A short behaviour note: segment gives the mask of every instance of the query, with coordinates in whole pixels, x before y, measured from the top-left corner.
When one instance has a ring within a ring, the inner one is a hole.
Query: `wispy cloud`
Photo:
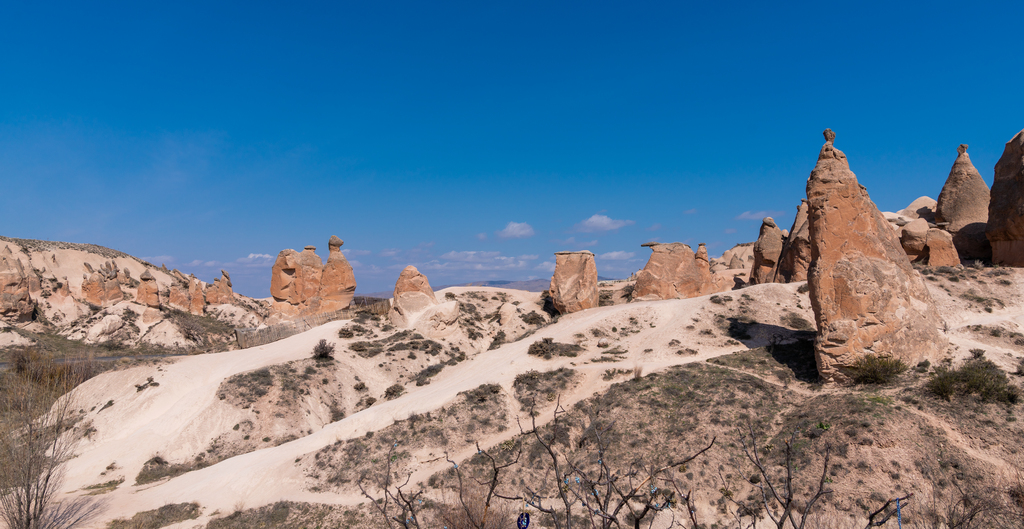
[[[545,261],[539,264],[533,269],[549,272],[554,272],[555,268],[555,263],[552,261]]]
[[[583,248],[596,245],[598,242],[596,239],[591,241],[576,241],[575,237],[569,237],[568,239],[562,240],[557,240],[551,241],[561,245],[576,248]]]
[[[635,256],[635,252],[618,251],[614,251],[601,254],[597,257],[604,260],[627,260],[632,258]]]
[[[688,215],[695,214],[699,211],[695,208],[694,208],[683,211],[682,213]]]
[[[390,249],[385,249],[381,251],[377,254],[382,257],[394,257],[401,253],[399,249],[392,248]]]
[[[786,213],[782,211],[763,210],[754,212],[746,211],[736,216],[734,220],[755,220],[759,221],[766,217],[771,217],[783,215]]]
[[[342,249],[341,252],[347,256],[361,256],[370,255],[373,253],[369,250],[349,249]]]
[[[733,228],[728,228],[724,230],[724,233],[728,234],[732,234],[737,232],[737,230]]]
[[[486,241],[488,237],[486,233],[478,233],[476,236],[477,239],[481,241]]]
[[[540,256],[531,254],[516,256],[506,256],[496,251],[450,251],[435,259],[421,264],[417,264],[417,268],[424,270],[467,270],[484,271],[507,270],[518,270],[527,268]]]
[[[511,220],[504,229],[495,232],[498,237],[504,239],[519,239],[531,237],[535,234],[534,229],[527,223],[518,223]]]
[[[623,220],[613,219],[605,215],[596,214],[574,226],[575,231],[587,233],[609,231],[616,230],[623,227],[635,224],[635,221],[629,220]]]
[[[645,229],[647,230],[645,231],[656,231],[662,228],[662,226],[660,223],[656,223]]]

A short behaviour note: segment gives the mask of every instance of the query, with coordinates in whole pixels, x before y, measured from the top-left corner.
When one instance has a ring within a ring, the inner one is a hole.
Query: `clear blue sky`
[[[95,243],[161,262],[211,282],[222,267],[231,272],[239,293],[268,296],[270,263],[280,250],[313,244],[324,257],[330,234],[342,236],[362,292],[390,290],[402,267],[417,264],[435,285],[489,279],[549,277],[553,251],[586,248],[596,253],[601,276],[620,277],[642,267],[650,251],[639,246],[648,240],[706,242],[712,255],[754,238],[765,213],[788,228],[828,126],[881,210],[898,210],[920,195],[936,197],[963,142],[988,183],[1004,144],[1024,126],[1021,4],[812,2],[688,3],[422,2],[266,3],[3,3],[0,14],[0,235]]]

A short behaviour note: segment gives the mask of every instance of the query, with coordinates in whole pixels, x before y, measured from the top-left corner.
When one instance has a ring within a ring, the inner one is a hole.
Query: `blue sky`
[[[554,251],[585,248],[596,253],[601,276],[620,277],[644,266],[648,240],[706,242],[712,255],[754,238],[766,213],[788,228],[828,126],[880,209],[898,210],[920,195],[937,196],[961,143],[968,143],[973,161],[988,182],[1005,143],[1024,126],[1019,3],[823,3],[377,2],[276,5],[264,3],[8,3],[0,11],[0,234],[16,237],[95,243],[161,262],[212,282],[221,267],[231,272],[237,291],[259,297],[269,295],[269,265],[280,250],[314,244],[325,257],[330,234],[342,237],[362,292],[390,290],[402,267],[415,263],[435,285],[490,279],[549,278]]]

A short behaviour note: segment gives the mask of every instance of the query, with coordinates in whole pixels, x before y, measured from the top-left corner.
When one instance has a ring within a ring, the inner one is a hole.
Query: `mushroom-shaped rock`
[[[965,259],[991,259],[991,246],[985,234],[988,220],[990,197],[990,189],[972,163],[968,154],[966,144],[961,144],[958,149],[958,156],[938,197],[935,214],[935,223],[949,223],[944,227],[952,236],[953,242],[960,256]]]
[[[778,262],[783,248],[784,240],[782,233],[771,217],[767,217],[763,219],[758,238],[753,247],[754,263],[750,273],[750,284],[758,284],[773,282]]]
[[[158,293],[159,287],[155,277],[147,268],[140,276],[140,283],[137,291],[136,300],[139,303],[152,308],[159,308],[160,302]]]
[[[986,234],[992,246],[992,262],[998,264],[1019,267],[1024,266],[1024,131],[1020,131],[1006,144],[1002,155],[995,167],[995,174],[988,211],[988,220]]]
[[[550,284],[549,292],[554,308],[562,314],[566,314],[580,311],[598,306],[599,296],[597,286],[597,274],[594,254],[588,251],[577,252],[555,252],[556,259],[555,268]]]
[[[808,213],[812,261],[808,274],[809,293],[818,331],[815,347],[815,357],[819,373],[825,381],[845,382],[849,380],[850,369],[858,359],[869,353],[896,358],[911,366],[924,359],[936,361],[949,344],[937,329],[941,322],[928,291],[921,277],[912,267],[895,234],[850,169],[845,154],[834,147],[832,130],[826,130],[826,141],[807,183]]]
[[[426,276],[419,272],[417,268],[410,265],[402,271],[396,283],[393,298],[392,307],[389,317],[393,324],[399,327],[406,327],[413,323],[415,317],[429,308],[439,304]]]
[[[797,208],[797,214],[789,234],[784,243],[774,281],[781,283],[787,283],[805,281],[807,277],[807,270],[810,264],[811,256],[809,230],[807,211],[808,207],[805,198]]]
[[[0,317],[10,321],[27,321],[31,319],[35,304],[31,300],[28,275],[20,259],[16,258],[7,246],[0,254]]]
[[[318,295],[320,302],[319,312],[328,312],[346,308],[350,306],[357,285],[352,268],[345,256],[340,250],[343,240],[332,234],[328,244],[330,252],[327,261],[322,270]]]

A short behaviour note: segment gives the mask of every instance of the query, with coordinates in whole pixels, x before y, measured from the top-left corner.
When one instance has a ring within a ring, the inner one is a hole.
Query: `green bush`
[[[931,379],[924,387],[931,393],[949,402],[953,396],[961,396],[976,395],[984,402],[999,402],[1009,404],[1015,404],[1020,401],[1021,390],[1010,383],[1006,373],[992,362],[983,358],[972,358],[957,369],[937,368]]]
[[[853,381],[858,384],[886,384],[895,380],[897,376],[906,371],[909,367],[902,361],[893,357],[869,354],[858,359],[850,369]]]

